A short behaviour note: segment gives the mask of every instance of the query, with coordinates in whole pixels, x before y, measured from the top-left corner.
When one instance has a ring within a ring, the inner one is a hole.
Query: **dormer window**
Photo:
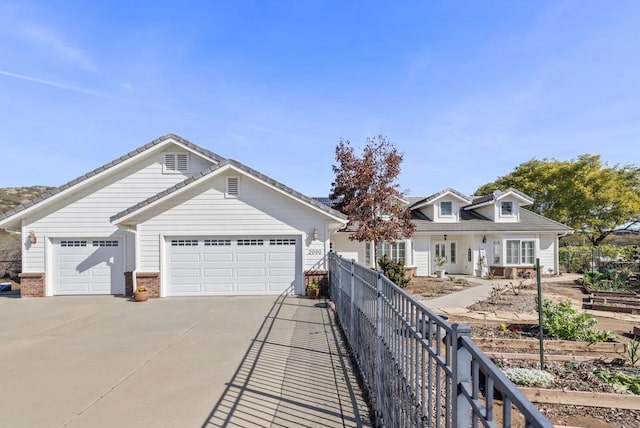
[[[453,214],[453,206],[451,201],[444,201],[440,202],[440,215],[443,216],[452,216]]]
[[[163,173],[189,173],[189,157],[188,153],[165,153],[164,158]]]
[[[509,201],[502,201],[501,204],[501,209],[500,214],[503,216],[512,216],[513,214],[513,202]]]

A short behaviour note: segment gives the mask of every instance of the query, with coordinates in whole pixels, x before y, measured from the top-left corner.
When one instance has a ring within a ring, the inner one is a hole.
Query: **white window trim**
[[[190,172],[190,158],[189,153],[183,152],[165,152],[163,155],[163,174],[182,174]],[[178,155],[182,155],[186,156],[186,168],[182,170],[178,168]],[[167,167],[167,157],[173,157],[173,161],[175,165],[175,169],[171,169]]]
[[[537,241],[534,239],[507,239],[504,241],[505,255],[504,253],[505,259],[504,266],[516,266],[531,265],[534,263],[537,256]],[[533,262],[525,262],[523,259],[523,255],[522,253],[523,249],[522,242],[531,242],[533,247]],[[508,243],[512,241],[518,242],[517,249],[517,258],[516,263],[509,262],[509,252]]]
[[[499,209],[500,213],[500,217],[514,217],[515,215],[515,205],[513,201],[501,201],[500,204]],[[509,203],[511,206],[511,213],[507,214],[504,213],[502,208],[502,204],[504,203]]]
[[[450,218],[454,216],[454,205],[453,201],[449,200],[444,200],[439,203],[439,211],[440,217],[443,217]],[[443,214],[442,208],[442,204],[444,203],[450,203],[451,205],[451,213],[449,214]]]

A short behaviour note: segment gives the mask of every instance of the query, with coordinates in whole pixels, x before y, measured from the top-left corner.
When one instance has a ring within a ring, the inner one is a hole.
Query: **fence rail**
[[[452,324],[423,305],[380,273],[331,253],[329,259],[330,291],[341,324],[361,373],[365,387],[373,405],[377,425],[393,427],[488,427],[520,425],[530,428],[552,427],[551,423],[535,408],[478,347],[471,339],[471,329],[463,324]]]

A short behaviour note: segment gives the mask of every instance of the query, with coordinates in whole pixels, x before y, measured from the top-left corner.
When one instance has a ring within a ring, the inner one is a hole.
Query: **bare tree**
[[[381,134],[376,138],[368,138],[365,146],[360,155],[356,154],[349,141],[341,139],[336,148],[336,157],[337,165],[333,165],[333,170],[336,175],[335,181],[332,185],[331,199],[338,201],[334,206],[349,217],[349,227],[356,227],[355,232],[349,238],[353,240],[373,242],[372,259],[375,267],[377,264],[376,245],[383,241],[391,242],[412,236],[416,226],[410,221],[410,214],[403,202],[403,194],[397,181],[404,156]]]

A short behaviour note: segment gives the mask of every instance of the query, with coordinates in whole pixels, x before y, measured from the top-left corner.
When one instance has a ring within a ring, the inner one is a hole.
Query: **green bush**
[[[554,305],[550,300],[543,299],[542,306],[542,313],[545,333],[552,337],[565,340],[596,342],[614,341],[616,337],[614,333],[610,331],[599,330],[595,328],[598,322],[592,315],[585,313],[577,313],[568,300]]]
[[[390,259],[385,255],[377,261],[380,268],[383,272],[386,277],[397,285],[402,288],[406,287],[411,280],[405,276],[405,266],[403,262],[396,262]]]
[[[640,395],[640,375],[629,375],[622,372],[613,372],[613,373],[606,369],[602,369],[594,372],[597,377],[609,384],[613,386],[615,390],[621,393],[631,393],[636,395]]]
[[[628,272],[620,271],[615,271],[611,269],[606,269],[601,272],[595,271],[589,272],[585,272],[584,277],[584,281],[590,288],[601,291],[628,291],[632,288],[627,284]]]

